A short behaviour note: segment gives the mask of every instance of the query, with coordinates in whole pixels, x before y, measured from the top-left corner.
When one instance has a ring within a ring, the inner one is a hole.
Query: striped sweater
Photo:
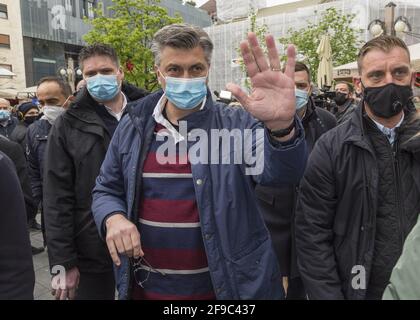
[[[203,242],[190,164],[185,153],[181,155],[179,145],[175,146],[173,139],[169,134],[164,141],[157,141],[156,137],[165,132],[165,128],[158,123],[155,128],[155,138],[152,143],[143,168],[143,185],[141,201],[139,208],[139,224],[142,248],[145,254],[145,260],[141,261],[140,267],[133,278],[137,280],[133,285],[133,299],[186,300],[209,299],[215,299],[209,272],[206,254]],[[164,144],[173,143],[173,147],[177,150],[175,159],[169,163],[160,164],[157,157],[157,149]],[[136,283],[142,281],[143,288]]]

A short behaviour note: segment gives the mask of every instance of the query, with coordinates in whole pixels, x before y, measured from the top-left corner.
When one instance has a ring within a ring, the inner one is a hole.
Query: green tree
[[[159,0],[113,0],[113,5],[108,8],[111,14],[109,17],[104,14],[103,5],[100,3],[99,7],[95,10],[95,18],[90,20],[86,19],[85,21],[93,26],[92,30],[85,35],[84,39],[88,44],[97,43],[105,43],[114,47],[118,55],[125,73],[125,79],[134,84],[149,91],[153,91],[159,87],[156,77],[153,71],[154,62],[153,55],[150,49],[154,33],[166,25],[183,21],[180,17],[171,17],[167,14],[167,10],[159,6]]]
[[[358,38],[358,33],[362,31],[350,27],[355,16],[354,14],[343,14],[334,8],[328,8],[323,14],[318,23],[310,23],[304,28],[298,30],[288,29],[289,36],[278,39],[285,47],[288,44],[294,44],[297,48],[298,53],[305,57],[304,61],[309,67],[312,72],[312,80],[316,81],[316,73],[320,61],[317,52],[316,52],[322,36],[327,33],[330,37],[332,51],[333,65],[336,66],[348,63],[356,60],[358,50],[362,43]]]
[[[265,54],[266,52],[267,54],[267,49],[265,40],[265,36],[268,32],[268,26],[265,24],[258,24],[257,21],[257,16],[256,12],[252,10],[249,15],[248,18],[250,22],[250,26],[247,30],[247,32],[245,36],[246,39],[248,32],[254,32],[256,35],[259,43]],[[251,84],[249,78],[246,74],[246,68],[242,58],[240,58],[239,62],[242,70],[243,72],[246,76],[244,84],[246,88],[246,89],[250,90],[251,88]],[[241,56],[241,52],[239,47],[238,46],[237,51],[238,55]]]

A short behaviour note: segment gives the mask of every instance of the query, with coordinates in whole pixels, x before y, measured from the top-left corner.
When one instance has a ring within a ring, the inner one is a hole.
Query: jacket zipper
[[[401,235],[400,239],[401,241],[401,246],[403,246],[404,242],[404,234],[403,225],[404,227],[403,219],[404,213],[403,206],[401,203],[401,192],[400,187],[401,189],[400,180],[400,174],[398,156],[398,141],[395,141],[395,147],[392,153],[393,161],[394,173],[395,179],[396,195],[397,213],[399,216],[399,220]]]

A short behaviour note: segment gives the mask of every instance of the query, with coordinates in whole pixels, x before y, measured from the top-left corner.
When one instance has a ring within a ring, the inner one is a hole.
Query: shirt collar
[[[384,126],[380,123],[371,118],[371,120],[375,123],[377,127],[388,139],[391,144],[395,143],[394,142],[396,133],[395,132],[396,128],[400,127],[404,119],[404,113],[403,113],[400,121],[392,128],[388,128]]]
[[[153,112],[153,116],[155,120],[158,124],[160,124],[166,128],[168,133],[171,135],[174,140],[176,144],[186,139],[182,136],[167,119],[163,116],[163,112],[162,112],[168,100],[164,93],[157,103],[155,107]],[[205,97],[200,108],[200,111],[204,109],[206,103],[207,97]],[[158,132],[158,134],[167,135],[167,133],[161,132],[163,133]]]
[[[108,112],[110,114],[114,117],[119,121],[121,120],[122,116],[127,105],[127,99],[124,93],[121,90],[121,93],[123,97],[123,105],[121,111],[118,113],[113,112],[111,108],[105,105],[104,106],[105,108]]]

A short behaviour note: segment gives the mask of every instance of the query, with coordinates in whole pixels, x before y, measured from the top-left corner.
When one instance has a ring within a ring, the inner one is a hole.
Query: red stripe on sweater
[[[151,199],[145,198],[142,202],[139,211],[139,216],[143,219],[156,222],[188,223],[199,222],[199,215],[196,201],[192,200],[173,200],[155,199]]]

